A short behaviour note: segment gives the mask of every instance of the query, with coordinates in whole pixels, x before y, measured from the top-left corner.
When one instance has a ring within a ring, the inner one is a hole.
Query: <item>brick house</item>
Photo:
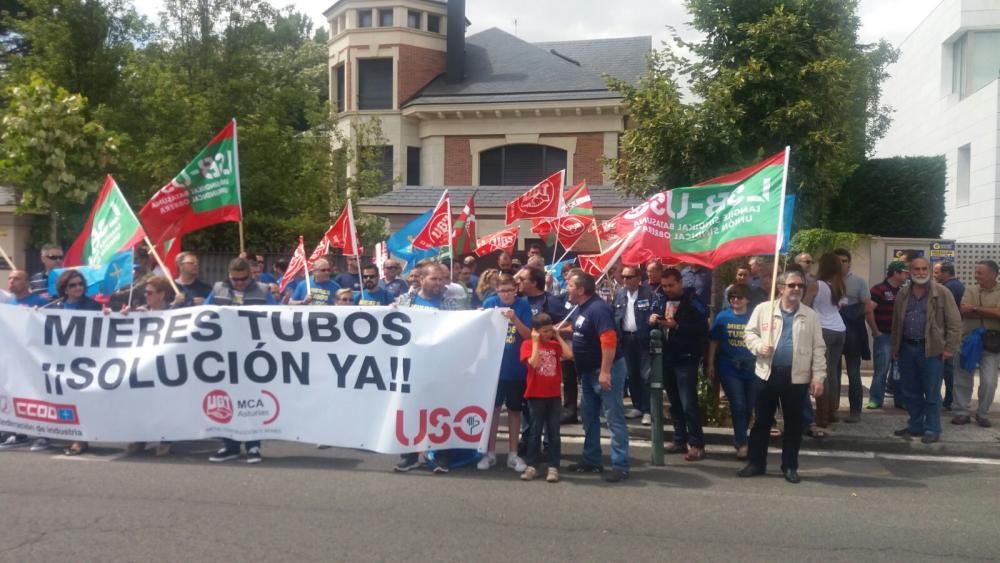
[[[644,37],[529,43],[495,27],[467,37],[464,0],[339,0],[324,13],[330,25],[329,58],[331,99],[341,131],[349,136],[351,120],[378,115],[386,142],[383,148],[383,175],[397,179],[393,192],[362,201],[361,209],[387,218],[393,231],[435,204],[445,186],[454,194],[452,204],[456,214],[472,191],[478,189],[477,214],[480,235],[503,228],[504,203],[553,172],[565,168],[569,185],[588,180],[597,215],[606,218],[638,201],[622,197],[609,187],[601,158],[618,156],[618,138],[627,125],[620,94],[606,88],[604,74],[635,83],[645,71],[646,58],[652,48],[652,38]]]

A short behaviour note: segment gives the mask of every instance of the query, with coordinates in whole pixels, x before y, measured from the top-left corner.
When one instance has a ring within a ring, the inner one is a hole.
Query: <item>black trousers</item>
[[[563,389],[563,407],[573,413],[577,413],[578,407],[579,378],[573,360],[564,360],[561,362]]]
[[[772,368],[768,381],[757,378],[754,382],[754,391],[756,398],[754,407],[755,421],[749,436],[749,462],[763,470],[767,466],[767,452],[771,429],[773,425],[776,411],[780,402],[784,418],[784,428],[782,446],[782,469],[798,469],[798,458],[802,437],[802,410],[808,384],[792,384],[791,379],[791,368]]]
[[[528,399],[532,419],[530,435],[528,442],[527,465],[534,466],[541,461],[541,447],[543,428],[548,440],[549,461],[547,466],[558,469],[561,455],[560,440],[560,426],[561,410],[559,397],[552,398],[534,398]]]

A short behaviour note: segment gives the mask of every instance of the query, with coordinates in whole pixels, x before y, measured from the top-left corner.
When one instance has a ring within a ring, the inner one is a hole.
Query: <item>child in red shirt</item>
[[[549,462],[546,480],[551,483],[559,482],[558,470],[560,458],[561,385],[562,381],[560,359],[572,359],[572,350],[554,328],[552,319],[547,313],[537,313],[532,319],[531,340],[522,342],[520,354],[521,360],[527,364],[527,383],[524,396],[531,410],[531,423],[528,447],[527,468],[521,475],[521,480],[530,481],[537,476],[536,465],[540,457],[542,431],[544,427],[549,443]]]

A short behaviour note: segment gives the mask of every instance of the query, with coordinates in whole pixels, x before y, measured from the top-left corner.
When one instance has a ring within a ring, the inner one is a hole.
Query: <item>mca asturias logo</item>
[[[262,390],[259,397],[251,397],[247,398],[239,397],[234,401],[226,391],[217,389],[209,392],[203,399],[203,411],[210,420],[220,424],[228,424],[235,418],[260,419],[262,425],[270,425],[278,419],[280,412],[280,403],[276,395],[269,391]]]

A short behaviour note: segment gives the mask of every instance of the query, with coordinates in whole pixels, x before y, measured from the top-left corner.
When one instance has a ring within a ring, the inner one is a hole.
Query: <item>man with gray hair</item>
[[[60,245],[52,243],[46,243],[41,248],[40,255],[44,270],[36,273],[31,276],[30,283],[31,292],[41,296],[46,299],[52,298],[48,293],[48,285],[49,275],[52,270],[63,267],[64,253]]]
[[[388,258],[383,261],[382,276],[378,283],[379,287],[385,289],[393,300],[406,293],[409,288],[405,280],[399,278],[402,268],[398,260],[392,258]]]
[[[805,287],[804,275],[794,271],[781,273],[777,279],[778,299],[766,301],[755,308],[745,329],[744,340],[747,347],[756,357],[754,390],[755,400],[755,421],[749,437],[748,464],[737,474],[741,477],[750,477],[766,473],[767,454],[770,432],[779,402],[783,413],[785,425],[782,441],[782,473],[787,481],[794,484],[801,482],[798,473],[798,457],[802,436],[802,412],[807,389],[816,397],[822,395],[826,373],[826,349],[818,314],[801,302]]]
[[[980,381],[978,392],[978,406],[975,416],[976,423],[982,427],[990,427],[989,410],[995,398],[1000,360],[1000,348],[994,346],[990,343],[1000,341],[1000,290],[997,283],[998,265],[994,260],[983,260],[976,263],[974,275],[976,285],[967,287],[962,298],[960,309],[964,321],[963,336],[967,336],[977,329],[982,328],[989,332],[983,337],[983,352],[979,363]],[[954,389],[954,406],[955,416],[951,423],[961,425],[970,423],[971,402],[973,383],[973,372],[963,369],[960,362],[955,374]]]
[[[178,287],[183,293],[185,297],[182,306],[186,307],[202,305],[206,297],[212,292],[212,287],[200,280],[200,266],[198,258],[193,252],[185,251],[178,254],[175,260],[178,277],[174,280]]]

